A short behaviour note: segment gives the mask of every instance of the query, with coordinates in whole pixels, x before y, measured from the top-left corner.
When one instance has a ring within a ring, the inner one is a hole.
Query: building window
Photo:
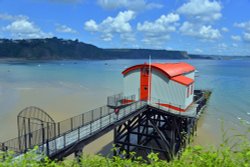
[[[190,93],[189,87],[188,85],[187,90],[187,99],[189,96],[189,91]]]
[[[193,89],[194,87],[192,83],[191,88],[191,96],[193,93]]]

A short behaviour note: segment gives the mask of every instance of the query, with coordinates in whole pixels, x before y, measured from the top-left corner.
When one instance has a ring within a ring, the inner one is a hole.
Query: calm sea
[[[67,118],[100,106],[105,105],[106,100],[106,96],[121,92],[123,85],[121,71],[126,68],[135,64],[147,62],[147,60],[110,60],[108,61],[66,61],[32,62],[5,62],[0,63],[0,142],[16,136],[16,116],[22,109],[28,106],[37,106],[48,112],[57,121]],[[191,61],[181,60],[192,64],[197,68],[198,72],[195,85],[196,89],[211,89],[213,93],[209,101],[208,106],[204,114],[200,124],[200,134],[209,138],[206,142],[216,140],[217,136],[221,134],[221,120],[224,120],[224,126],[235,129],[238,131],[243,131],[243,123],[250,125],[250,60],[189,60]],[[153,62],[179,62],[171,60],[153,60]]]

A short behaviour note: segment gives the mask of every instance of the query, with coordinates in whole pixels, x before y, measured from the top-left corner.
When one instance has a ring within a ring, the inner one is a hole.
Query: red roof
[[[164,74],[169,78],[179,83],[184,85],[188,85],[195,81],[193,81],[193,79],[183,76],[182,75],[186,73],[192,72],[196,69],[191,65],[187,63],[181,62],[179,63],[155,63],[151,64],[151,68],[154,69],[156,69],[160,71]],[[143,67],[147,67],[150,65],[145,63],[146,64],[141,64],[130,67],[126,69],[121,73],[124,75],[125,75],[131,71],[138,69],[145,68]]]
[[[182,62],[180,63],[155,63],[151,64],[151,68],[157,69],[161,71],[165,74],[170,78],[174,77],[175,76],[182,75],[182,74],[194,71],[195,69],[192,65]],[[141,69],[141,68],[149,66],[149,64],[140,64],[128,68],[123,71],[122,74],[125,75],[129,72],[136,69]]]
[[[176,76],[170,79],[177,82],[183,85],[187,86],[193,83],[194,81],[194,80],[185,76],[181,75],[180,76]]]

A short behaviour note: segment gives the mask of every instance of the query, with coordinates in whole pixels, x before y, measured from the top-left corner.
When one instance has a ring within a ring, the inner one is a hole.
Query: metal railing
[[[36,146],[40,146],[39,147],[40,152],[45,152],[48,156],[71,144],[100,131],[107,126],[114,123],[119,120],[131,113],[146,105],[143,101],[139,101],[131,104],[131,105],[119,110],[119,112],[114,113],[114,109],[104,106],[98,108],[81,114],[59,122],[53,125],[51,125],[24,135],[7,141],[1,144],[0,150],[5,151],[9,150],[14,151],[18,155],[23,153]],[[51,133],[45,129],[54,129],[56,133]],[[20,143],[20,138],[26,138],[25,143]]]
[[[136,101],[136,96],[134,95],[128,96],[124,96],[123,93],[121,93],[111,96],[110,95],[107,99],[107,105],[110,106],[117,107],[123,105],[123,103],[122,103],[124,99],[134,101]]]
[[[161,104],[166,104],[170,106],[173,106],[179,109],[184,109],[185,107],[186,106],[182,105],[168,101],[156,98],[152,97],[151,98],[150,103],[154,103],[159,106],[161,106]],[[171,108],[168,109],[171,110]]]
[[[114,109],[104,106],[98,108],[81,114],[59,122],[57,123],[43,128],[24,135],[4,142],[0,146],[0,150],[5,151],[10,150],[14,151],[17,155],[25,152],[35,147],[35,146],[39,146],[39,150],[42,152],[46,152],[47,155],[51,155],[70,145],[99,132],[106,127],[122,119],[137,110],[147,105],[148,103],[144,101],[136,101],[118,111],[114,112]],[[199,102],[198,100],[197,114],[206,103],[205,98],[202,99],[202,95]],[[116,100],[124,97],[120,96],[114,96],[113,101],[118,101]],[[21,137],[26,139],[24,143],[19,142]],[[154,103],[156,102],[161,103],[162,101],[157,99]],[[45,129],[53,129],[53,132],[48,130]],[[163,108],[162,106],[158,105],[159,108]],[[112,97],[109,101],[111,102]],[[179,106],[180,108],[183,106]]]
[[[105,112],[104,108],[99,108],[99,110],[92,110],[88,113],[91,118],[91,121],[85,122],[84,124],[77,127],[73,127],[68,131],[60,134],[55,138],[51,140],[46,143],[45,150],[47,150],[46,154],[48,155],[52,155],[58,152],[62,149],[71,146],[71,145],[89,137],[101,131],[105,128],[114,123],[133,113],[146,105],[146,103],[141,101],[139,101],[119,110],[119,112],[115,113],[114,110],[110,109],[106,110],[109,112]]]

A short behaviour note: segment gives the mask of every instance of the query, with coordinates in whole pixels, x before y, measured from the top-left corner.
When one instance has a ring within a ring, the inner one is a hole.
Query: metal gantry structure
[[[120,148],[116,150],[115,154],[120,154],[120,152],[125,150],[126,154],[126,158],[130,156],[130,152],[133,151],[142,156],[152,151],[157,152],[163,157],[168,160],[171,160],[180,150],[186,146],[186,142],[191,140],[187,140],[194,131],[196,124],[196,118],[192,117],[177,116],[158,109],[158,108],[147,106],[146,111],[141,113],[135,117],[127,121],[123,124],[118,126],[114,129],[114,141],[115,147]]]
[[[34,145],[41,143],[45,143],[46,140],[56,136],[56,126],[55,122],[46,112],[39,108],[34,106],[31,106],[24,109],[18,114],[17,119],[18,133],[18,137],[19,149],[22,150],[26,151]]]
[[[162,106],[152,105],[145,101],[133,101],[135,96],[125,97],[132,102],[124,104],[120,101],[125,98],[120,94],[108,98],[108,105],[81,114],[63,121],[55,123],[53,119],[44,111],[35,107],[30,107],[22,110],[18,116],[18,122],[19,136],[1,144],[0,150],[5,151],[12,150],[19,156],[37,146],[38,146],[37,154],[46,154],[50,159],[61,159],[73,153],[78,157],[86,145],[110,131],[114,129],[114,143],[117,148],[114,154],[119,155],[122,151],[126,151],[126,157],[130,157],[130,152],[134,151],[139,154],[146,154],[152,151],[160,153],[160,156],[170,160],[179,153],[186,145],[190,137],[196,128],[196,123],[199,115],[206,103],[206,98],[204,98],[204,91],[196,91],[195,106],[194,115],[183,115],[183,113],[174,113],[163,109]]]

